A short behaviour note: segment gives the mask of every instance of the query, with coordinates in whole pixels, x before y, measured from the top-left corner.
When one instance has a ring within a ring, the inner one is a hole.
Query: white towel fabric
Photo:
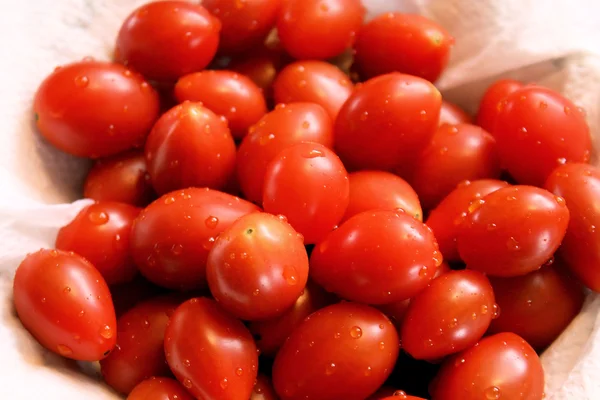
[[[86,202],[76,201],[87,163],[56,151],[37,136],[32,120],[31,101],[38,84],[55,66],[88,56],[106,60],[110,54],[119,25],[128,13],[145,1],[135,0],[8,0],[0,16],[0,48],[4,54],[0,98],[0,341],[0,399],[101,400],[121,398],[96,380],[79,372],[76,365],[44,350],[22,328],[13,311],[11,295],[14,270],[26,253],[44,247],[52,247],[57,229],[69,221]],[[437,84],[448,98],[473,111],[485,87],[498,76],[518,78],[547,85],[559,90],[586,109],[596,144],[600,133],[600,4],[594,0],[363,0],[371,15],[394,10],[420,13],[439,22],[456,37],[451,65]],[[581,314],[543,356],[547,380],[546,400],[600,400],[600,295],[590,295]]]

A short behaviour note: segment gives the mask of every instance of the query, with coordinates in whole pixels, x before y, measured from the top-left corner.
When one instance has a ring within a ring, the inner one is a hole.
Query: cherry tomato
[[[210,70],[187,75],[180,78],[175,87],[175,96],[179,102],[187,101],[202,102],[204,106],[217,114],[225,117],[234,139],[242,139],[246,134],[248,129],[260,119],[267,111],[266,103],[260,88],[249,78],[232,71],[220,71]]]
[[[410,396],[405,393],[401,391],[396,391],[392,396],[388,396],[382,400],[426,400],[420,397]]]
[[[365,10],[360,0],[284,0],[277,22],[277,31],[283,48],[293,57],[299,59],[327,59],[339,55],[346,49],[352,46],[357,32],[360,28],[363,21]]]
[[[484,338],[478,344],[448,360],[442,366],[432,391],[432,400],[458,400],[505,399],[543,400],[544,380],[544,374],[540,360],[534,350],[520,337],[511,333],[502,333]]]
[[[127,204],[114,202],[97,202],[82,209],[71,222],[59,230],[56,241],[56,249],[75,252],[85,258],[94,265],[109,285],[127,282],[132,280],[138,271],[131,257],[129,247],[131,227],[133,222],[140,212],[139,208]]]
[[[146,161],[153,186],[160,195],[174,190],[192,187],[209,187],[215,189],[220,189],[224,188],[233,175],[235,170],[236,148],[225,118],[221,118],[200,103],[194,102],[185,102],[167,111],[156,123],[149,136],[145,149]]]
[[[477,116],[477,124],[487,131],[494,135],[497,133],[502,134],[502,132],[497,132],[495,127],[496,119],[502,108],[501,102],[510,94],[520,89],[524,86],[523,83],[515,80],[507,79],[497,81],[488,88],[480,102],[479,109]]]
[[[284,215],[295,230],[304,236],[305,243],[312,244],[319,242],[332,230],[338,225],[345,213],[349,200],[349,186],[348,175],[342,162],[333,151],[318,143],[299,143],[281,151],[269,164],[264,177],[263,204],[265,211],[275,214]]]
[[[286,221],[273,215],[265,213],[253,213],[240,218],[236,221],[218,237],[208,256],[206,273],[211,292],[216,300],[228,311],[239,318],[247,320],[269,319],[282,314],[295,303],[305,287],[308,276],[308,258],[302,239]]]
[[[402,325],[401,335],[402,343],[406,352],[416,359],[435,360],[469,348],[482,338],[490,324],[494,313],[494,292],[488,279],[481,272],[466,270],[461,271],[450,271],[433,280],[429,286],[411,300]]]
[[[97,160],[85,179],[83,194],[85,198],[89,198],[98,201],[114,201],[143,207],[147,205],[155,196],[147,170],[145,159],[143,152],[136,150]]]
[[[573,163],[561,166],[554,170],[546,182],[545,187],[556,195],[564,198],[570,213],[569,226],[559,251],[567,266],[581,282],[594,291],[600,292],[600,215],[597,211],[600,197],[600,169],[584,164]]]
[[[418,196],[411,186],[403,179],[389,172],[372,170],[370,171],[360,171],[349,174],[350,193],[349,202],[343,221],[347,220],[351,217],[364,211],[377,210],[392,210],[401,209],[418,220],[422,222],[423,214]]]
[[[448,124],[454,125],[459,124],[471,124],[473,121],[472,117],[459,107],[455,104],[451,103],[447,101],[442,101],[441,111],[440,112],[439,125]]]
[[[310,272],[313,279],[327,290],[349,300],[379,305],[400,301],[413,297],[428,285],[442,261],[433,233],[423,223],[404,213],[391,211],[367,211],[352,217],[331,233],[314,248],[311,257]]]
[[[247,199],[256,203],[261,203],[263,195],[264,176],[269,162],[284,149],[294,144],[307,141],[319,143],[331,148],[333,143],[332,121],[323,107],[313,103],[292,103],[287,105],[278,105],[275,110],[267,114],[255,125],[251,128],[239,147],[237,161],[237,173],[241,188]]]
[[[158,117],[159,109],[159,99],[157,94],[143,78],[121,65],[103,62],[89,61],[81,61],[58,68],[43,81],[36,93],[34,101],[34,109],[37,127],[44,138],[60,150],[77,156],[95,158],[113,155],[142,144],[152,125]]]
[[[324,61],[313,61],[307,60],[293,63],[288,65],[278,74],[274,84],[274,98],[277,103],[304,102],[314,102],[324,107],[334,121],[342,106],[351,94],[353,90],[353,85],[348,76],[336,66]]]
[[[85,259],[75,254],[56,250],[41,250],[27,256],[16,270],[13,287],[14,304],[18,315],[25,328],[31,333],[42,346],[67,358],[86,361],[96,361],[105,358],[115,346],[116,338],[116,319],[109,289],[99,272]]]
[[[391,373],[398,355],[400,345],[397,333],[390,321],[380,312],[368,306],[350,303],[339,303],[322,309],[312,314],[292,332],[276,356],[273,368],[273,381],[275,389],[282,400],[292,400],[309,398],[313,400],[363,400],[378,389]]]
[[[210,189],[190,188],[184,190],[167,194],[160,198],[144,209],[134,223],[131,235],[131,247],[132,255],[141,273],[152,282],[168,288],[187,290],[200,288],[206,283],[206,260],[210,249],[213,245],[216,237],[242,216],[260,210],[256,206],[242,199]]]
[[[392,73],[372,79],[357,87],[341,109],[335,125],[335,148],[348,169],[374,169],[391,170],[405,164],[421,152],[430,141],[437,127],[441,104],[441,96],[438,90],[430,83],[420,78],[398,73]]]
[[[429,145],[418,158],[413,168],[409,181],[419,196],[422,205],[426,210],[434,207],[462,181],[489,178],[499,178],[501,171],[499,158],[495,139],[491,135],[475,125],[466,124],[452,125],[446,124],[438,128]]]
[[[157,1],[148,3],[140,7],[127,17],[120,29],[117,40],[115,54],[116,60],[135,69],[150,79],[158,81],[174,81],[184,75],[204,69],[210,62],[216,53],[219,41],[219,34],[222,24],[202,6],[185,1]]]
[[[512,93],[500,103],[502,109],[497,116],[495,128],[500,157],[507,170],[519,183],[539,186],[543,185],[546,179],[556,167],[567,162],[588,162],[590,158],[591,142],[589,129],[583,111],[575,106],[572,102],[552,90],[535,86],[530,86]]]
[[[354,46],[355,52],[355,60],[358,70],[364,77],[368,78],[396,71],[421,77],[434,83],[446,67],[454,40],[443,28],[434,22],[422,16],[413,14],[404,14],[396,12],[380,15],[369,22],[360,30]]]
[[[269,378],[268,379],[265,375],[259,374],[256,381],[255,385],[249,400],[279,400],[273,388]]]
[[[563,199],[555,196],[545,190],[529,186],[513,186],[499,189],[476,201],[469,208],[469,213],[459,232],[457,242],[459,254],[469,268],[481,271],[492,276],[508,277],[522,275],[540,268],[557,250],[565,234],[569,220],[569,212]]]
[[[160,378],[152,377],[137,385],[127,398],[127,400],[193,400],[193,398],[179,382],[170,378]]]
[[[203,0],[202,5],[211,13],[221,21],[222,26],[219,45],[219,52],[226,54],[237,53],[251,49],[263,44],[265,39],[274,26],[276,21],[281,4],[281,0]]]
[[[169,375],[170,371],[165,359],[164,350],[164,336],[169,317],[181,302],[176,297],[163,297],[150,300],[139,304],[120,317],[117,322],[117,343],[115,349],[108,357],[101,361],[101,371],[105,381],[118,392],[126,394],[130,393],[136,385],[153,376],[160,376]]]
[[[194,298],[180,305],[172,315],[165,334],[165,354],[169,366],[180,382],[197,398],[209,400],[237,400],[250,398],[257,375],[258,360],[256,347],[251,335],[243,324],[230,316],[214,301],[206,298]]]
[[[506,182],[498,180],[478,180],[474,181],[466,181],[460,184],[441,201],[436,208],[432,210],[426,221],[426,225],[430,227],[433,231],[445,260],[450,261],[460,261],[456,243],[459,230],[468,214],[469,207],[476,203],[482,198],[488,194],[502,188],[509,186]]]
[[[285,340],[307,316],[320,309],[335,302],[335,296],[326,292],[319,286],[309,281],[306,287],[296,301],[293,306],[278,317],[264,321],[255,321],[250,324],[249,328],[256,340],[257,345],[262,355],[271,357],[275,355]]]
[[[584,293],[580,284],[576,282],[562,270],[561,262],[553,260],[553,264],[548,264],[538,270],[523,276],[508,278],[490,278],[496,296],[496,300],[501,311],[498,318],[493,321],[488,332],[494,333],[503,332],[512,332],[517,334],[527,341],[532,347],[542,350],[553,342],[569,324],[581,309],[584,299]]]

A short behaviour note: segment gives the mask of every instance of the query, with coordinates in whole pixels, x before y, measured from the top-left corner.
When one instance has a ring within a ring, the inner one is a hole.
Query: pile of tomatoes
[[[389,12],[365,23],[361,0],[204,0],[201,5],[180,1],[156,1],[138,8],[125,20],[118,35],[113,63],[87,59],[57,68],[40,85],[33,104],[40,135],[63,152],[96,160],[85,182],[84,197],[96,200],[58,232],[55,248],[28,254],[16,271],[13,300],[23,325],[47,349],[74,360],[98,361],[107,384],[130,399],[274,400],[365,400],[430,398],[434,400],[542,400],[545,379],[538,354],[551,344],[582,308],[585,287],[600,291],[600,170],[590,165],[591,139],[583,111],[558,93],[544,87],[510,80],[496,81],[483,96],[476,119],[444,99],[433,84],[446,66],[454,39],[441,27],[420,16]]]

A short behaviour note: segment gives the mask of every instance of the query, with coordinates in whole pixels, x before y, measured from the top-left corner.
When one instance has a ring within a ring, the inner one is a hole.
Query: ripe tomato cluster
[[[600,170],[590,165],[591,140],[583,111],[558,93],[544,87],[503,79],[487,89],[475,118],[442,98],[434,83],[447,64],[453,39],[440,25],[417,15],[387,13],[365,23],[361,0],[204,0],[201,5],[180,1],[156,1],[140,7],[122,22],[112,63],[86,59],[56,69],[40,85],[33,104],[40,135],[62,151],[96,160],[84,184],[84,197],[96,200],[59,231],[55,247],[29,254],[18,267],[14,282],[14,305],[23,324],[45,348],[74,360],[99,361],[105,382],[131,400],[195,399],[212,400],[362,400],[421,399],[446,400],[543,399],[544,375],[538,356],[566,327],[583,306],[584,286],[600,292]]]

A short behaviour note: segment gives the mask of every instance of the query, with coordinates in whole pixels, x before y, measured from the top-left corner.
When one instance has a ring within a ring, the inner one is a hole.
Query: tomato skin
[[[469,206],[470,212],[460,230],[457,241],[458,251],[468,268],[478,270],[492,276],[508,277],[523,275],[540,268],[557,250],[565,234],[569,220],[569,211],[566,206],[564,199],[556,197],[546,190],[530,186],[512,186],[495,191]]]
[[[426,400],[420,397],[409,396],[405,394],[392,394],[394,395],[385,398],[382,400]]]
[[[300,324],[288,338],[276,356],[273,368],[273,381],[276,392],[282,400],[292,400],[309,398],[315,400],[332,400],[336,399],[355,400],[363,400],[378,389],[388,377],[398,356],[400,344],[395,328],[383,314],[375,309],[364,305],[343,302],[322,309],[312,314]]]
[[[259,374],[258,376],[251,395],[249,400],[279,400],[273,388],[269,378],[262,374]]]
[[[42,346],[66,358],[85,361],[97,361],[103,359],[114,348],[116,340],[116,319],[113,305],[108,287],[99,272],[85,259],[75,254],[56,250],[48,250],[42,249],[25,257],[16,271],[13,286],[13,301],[19,318],[25,327]]]
[[[302,240],[288,223],[279,217],[265,213],[253,213],[242,217],[236,221],[217,238],[208,256],[206,273],[211,293],[223,308],[240,319],[249,320],[262,320],[272,318],[282,314],[295,303],[305,286],[308,278],[308,257]]]
[[[437,127],[441,105],[441,96],[438,90],[430,83],[420,78],[398,73],[392,73],[372,79],[357,87],[341,109],[335,124],[335,145],[336,151],[348,169],[372,169],[391,170],[407,163],[422,151],[431,140]]]
[[[312,252],[310,268],[311,277],[326,290],[336,294],[345,299],[369,304],[380,305],[404,300],[413,297],[428,285],[442,261],[433,233],[423,223],[404,213],[392,211],[367,211],[350,218],[318,244]]]
[[[56,248],[65,251],[72,251],[88,260],[101,274],[108,285],[130,282],[136,276],[138,272],[130,254],[129,247],[131,228],[133,222],[140,212],[139,208],[127,204],[114,202],[97,202],[82,209],[72,221],[59,230],[56,241]]]
[[[591,142],[589,129],[582,110],[576,107],[573,103],[556,92],[546,88],[535,86],[529,86],[511,94],[502,101],[501,110],[496,120],[495,131],[500,157],[507,170],[519,183],[538,186],[542,186],[549,175],[557,166],[570,162],[588,162],[590,158]]]
[[[144,155],[142,151],[137,150],[123,153],[110,157],[98,159],[87,175],[84,185],[84,189],[83,194],[85,198],[89,198],[98,201],[112,201],[130,204],[134,206],[143,207],[149,204],[155,196],[148,174]]]
[[[496,119],[502,108],[501,102],[510,94],[523,88],[523,83],[515,80],[507,79],[497,81],[488,88],[481,99],[478,112],[476,119],[477,124],[487,131],[494,135],[497,133],[502,133],[496,131]]]
[[[173,399],[182,400],[193,400],[193,398],[181,384],[174,379],[161,377],[161,378],[152,377],[137,385],[127,398],[127,400],[169,400]]]
[[[132,255],[142,275],[158,285],[173,289],[184,290],[198,289],[206,284],[206,259],[216,237],[232,225],[235,220],[247,214],[259,211],[258,207],[242,199],[211,189],[190,188],[164,195],[144,209],[134,222],[131,235],[131,249]]]
[[[131,309],[136,305],[144,301],[145,301],[165,293],[165,289],[159,287],[150,282],[139,274],[131,281],[123,284],[112,285],[110,288],[113,304],[115,309],[116,317],[119,318],[125,313]]]
[[[478,344],[448,360],[444,362],[432,391],[432,400],[477,400],[499,396],[509,399],[538,400],[543,399],[544,384],[544,373],[538,356],[532,348],[520,337],[512,333],[501,333],[482,339]]]
[[[268,164],[285,148],[301,142],[312,142],[319,143],[329,148],[333,147],[333,122],[323,107],[313,103],[291,103],[286,105],[279,105],[272,111],[266,114],[257,124],[250,128],[248,134],[243,140],[238,150],[237,161],[237,174],[241,189],[247,199],[258,204],[262,203],[264,181],[264,177]]]
[[[249,78],[232,71],[224,71],[209,70],[182,76],[175,86],[175,96],[179,102],[187,101],[202,102],[204,106],[217,114],[225,117],[234,139],[241,139],[247,134],[247,130],[261,118],[267,111],[266,103],[260,88]]]
[[[585,164],[571,163],[559,167],[553,171],[547,180],[544,187],[556,195],[564,198],[570,213],[570,218],[567,232],[559,249],[559,254],[573,274],[585,285],[593,291],[600,292],[600,269],[596,266],[600,265],[600,242],[599,238],[600,232],[596,227],[600,227],[600,216],[597,212],[600,195],[600,170],[596,167]]]
[[[506,182],[498,180],[485,180],[466,181],[460,184],[441,201],[431,212],[425,222],[433,231],[442,253],[445,260],[450,261],[459,261],[460,259],[457,248],[457,239],[460,227],[467,217],[469,206],[476,202],[488,194],[501,188],[509,186]]]
[[[470,348],[482,338],[492,321],[494,305],[494,292],[488,279],[481,272],[466,270],[448,272],[438,278],[433,280],[430,285],[411,300],[402,324],[401,337],[404,350],[416,359],[433,360],[439,359],[451,354]]]
[[[148,170],[153,186],[159,194],[164,194],[174,190],[192,187],[209,187],[215,189],[223,189],[234,174],[236,158],[236,147],[225,119],[221,118],[198,102],[185,102],[164,113],[152,129],[145,146],[145,153]]]
[[[318,143],[299,143],[283,150],[269,163],[264,177],[263,204],[265,211],[273,214],[284,215],[295,230],[304,236],[304,243],[313,244],[320,241],[339,224],[346,210],[349,200],[349,187],[348,174],[342,162],[333,151]]]
[[[465,124],[451,125],[447,124],[438,128],[429,145],[418,158],[414,166],[409,181],[418,194],[423,208],[430,209],[434,207],[463,180],[491,179],[499,178],[501,172],[500,162],[495,139],[491,135],[475,125]]]
[[[247,0],[243,1],[229,0],[205,0],[201,3],[208,11],[220,20],[222,27],[220,34],[219,52],[225,54],[235,54],[261,45],[275,24],[281,5],[281,0]]]
[[[451,47],[455,41],[447,31],[433,21],[419,15],[398,13],[397,12],[380,15],[369,22],[359,32],[354,46],[356,66],[361,75],[368,78],[396,71],[420,77],[432,82],[436,81],[448,63]]]
[[[116,154],[142,144],[146,136],[159,115],[159,97],[153,88],[139,75],[118,64],[93,61],[82,61],[63,66],[51,73],[38,88],[34,100],[34,109],[37,127],[42,136],[54,146],[67,153],[81,157],[98,158]]]
[[[459,124],[473,124],[473,118],[457,105],[447,101],[443,100],[441,108],[439,121],[439,125],[448,124],[454,125]]]
[[[353,84],[345,73],[337,67],[325,61],[305,60],[295,62],[284,67],[274,80],[274,98],[277,103],[304,102],[313,102],[325,107],[334,122],[341,108],[353,91]]]
[[[352,46],[357,32],[361,27],[365,12],[360,0],[284,0],[282,6],[276,26],[281,43],[286,52],[296,59],[326,59],[334,57],[340,54],[346,49]]]
[[[204,69],[210,62],[216,53],[219,41],[219,34],[222,24],[202,6],[184,1],[156,1],[141,6],[128,16],[121,26],[116,43],[115,56],[116,60],[135,69],[149,79],[159,81],[174,81],[184,75]]]
[[[130,393],[136,385],[153,376],[169,376],[170,370],[166,363],[164,352],[164,336],[169,317],[182,301],[172,296],[152,299],[139,304],[120,317],[117,322],[117,343],[115,349],[108,357],[101,361],[101,371],[105,381],[118,392],[126,394]]]
[[[234,400],[250,398],[257,375],[258,356],[256,347],[251,335],[243,324],[226,313],[215,301],[205,298],[193,298],[180,305],[172,315],[165,334],[165,354],[169,366],[177,378],[195,397],[210,400]],[[216,364],[213,360],[220,360]]]
[[[276,318],[263,321],[255,321],[249,324],[249,328],[256,340],[257,346],[263,356],[274,357],[277,352],[286,339],[307,316],[318,310],[335,302],[336,297],[326,292],[319,286],[309,280],[306,287],[296,301],[292,307]]]

